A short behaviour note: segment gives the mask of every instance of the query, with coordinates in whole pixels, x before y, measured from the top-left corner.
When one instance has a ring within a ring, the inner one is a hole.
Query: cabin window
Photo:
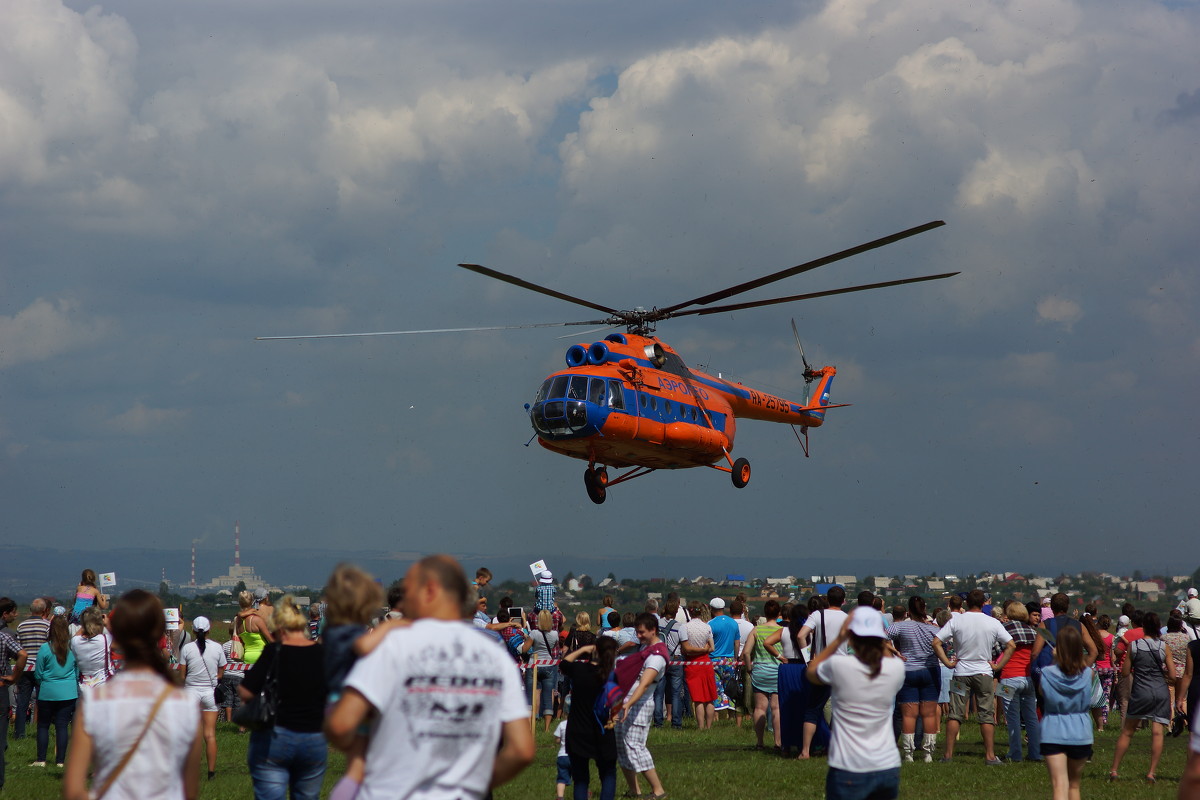
[[[568,376],[560,375],[553,378],[552,384],[547,396],[549,398],[561,398],[565,396],[568,382]]]
[[[640,404],[643,409],[647,407],[648,402],[646,394],[639,394],[639,398]]]
[[[668,400],[664,402],[664,413],[670,416],[671,412],[671,402]]]
[[[609,404],[613,409],[624,410],[625,406],[623,394],[623,388],[621,382],[613,380],[609,382]]]
[[[582,400],[586,399],[588,380],[586,376],[572,376],[570,382],[567,394],[568,399]]]
[[[600,378],[591,378],[589,386],[588,402],[598,405],[604,406],[607,386],[607,381]]]
[[[698,416],[696,407],[692,407],[690,410],[690,415],[693,422],[697,421]]]
[[[658,408],[657,398],[652,396],[650,400],[651,409],[657,412]]]

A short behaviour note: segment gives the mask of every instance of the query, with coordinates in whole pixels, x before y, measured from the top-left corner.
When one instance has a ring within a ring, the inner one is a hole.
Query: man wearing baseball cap
[[[1190,626],[1196,627],[1200,625],[1200,598],[1198,594],[1197,588],[1193,587],[1188,589],[1184,612],[1185,622]]]

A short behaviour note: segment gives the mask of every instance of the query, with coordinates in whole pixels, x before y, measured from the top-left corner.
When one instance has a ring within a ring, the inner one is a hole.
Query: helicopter
[[[546,377],[526,410],[540,446],[554,453],[587,461],[583,484],[591,502],[603,504],[610,488],[661,469],[707,467],[730,474],[734,487],[743,488],[750,482],[751,468],[747,458],[732,456],[738,418],[790,424],[807,458],[809,429],[822,426],[827,410],[848,404],[830,404],[830,393],[837,369],[831,365],[813,369],[806,358],[794,320],[792,327],[803,365],[804,393],[801,400],[787,399],[689,367],[675,350],[655,335],[658,323],[678,317],[708,315],[954,277],[958,272],[934,274],[769,299],[712,305],[740,294],[941,227],[946,222],[937,220],[721,290],[662,308],[620,310],[546,287],[478,264],[458,263],[460,268],[608,315],[595,320],[461,328],[255,337],[259,340],[303,339],[463,332],[600,325],[599,330],[625,327],[625,333],[614,332],[597,341],[572,344],[565,352],[566,367]],[[628,471],[610,477],[609,468]]]

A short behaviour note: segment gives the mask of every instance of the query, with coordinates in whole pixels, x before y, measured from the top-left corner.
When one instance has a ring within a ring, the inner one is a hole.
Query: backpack
[[[593,708],[596,719],[602,729],[611,729],[614,724],[612,718],[615,711],[623,699],[625,692],[618,683],[615,668],[609,675],[595,700]]]
[[[659,632],[662,639],[665,642],[669,634],[673,631],[677,621],[676,619],[672,619],[661,627]],[[670,657],[676,660],[679,656],[679,649],[682,641],[677,639],[677,646],[675,651],[670,653]]]
[[[515,634],[505,641],[506,646],[510,654],[518,664],[525,664],[529,659],[529,652],[521,652],[521,647],[525,640],[523,636],[519,634]]]

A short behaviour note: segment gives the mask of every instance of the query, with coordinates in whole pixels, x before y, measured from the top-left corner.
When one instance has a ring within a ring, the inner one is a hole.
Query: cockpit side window
[[[552,379],[547,379],[538,390],[536,397],[534,401],[535,404],[541,402],[547,398],[552,383]]]
[[[551,388],[548,393],[548,398],[561,398],[565,396],[568,382],[568,376],[560,375],[553,378]]]
[[[622,385],[620,381],[612,380],[609,387],[609,404],[613,409],[624,410],[625,406]]]
[[[592,378],[589,384],[588,401],[594,404],[604,406],[607,384],[606,380],[599,378]]]
[[[570,382],[567,395],[568,399],[585,400],[587,395],[588,378],[584,376],[572,376]]]

